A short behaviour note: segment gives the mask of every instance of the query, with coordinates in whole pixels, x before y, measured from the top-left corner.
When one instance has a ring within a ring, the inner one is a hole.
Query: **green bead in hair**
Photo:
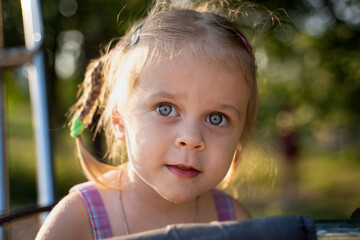
[[[83,129],[84,129],[84,125],[80,118],[78,117],[76,117],[73,121],[71,125],[70,130],[71,131],[70,134],[71,137],[75,138],[82,133]]]

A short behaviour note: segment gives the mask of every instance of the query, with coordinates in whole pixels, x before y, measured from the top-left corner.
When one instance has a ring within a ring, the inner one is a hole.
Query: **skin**
[[[133,176],[135,184],[143,181],[165,199],[171,202],[185,202],[195,198],[199,193],[208,191],[218,184],[225,176],[229,168],[244,125],[250,90],[237,69],[235,65],[220,65],[192,55],[185,51],[170,61],[166,61],[166,55],[163,61],[151,65],[141,74],[139,82],[129,102],[127,114],[123,115],[123,123],[119,123],[119,129],[125,133],[131,165],[129,175]],[[200,173],[195,178],[187,179],[177,177],[169,169],[168,165],[175,166],[183,165],[197,169]],[[222,117],[223,121],[218,125],[211,124],[208,118],[212,113]],[[163,115],[158,111],[158,106],[171,108],[168,116]]]
[[[160,61],[149,65],[142,73],[134,91],[129,100],[126,109],[119,109],[119,114],[114,114],[113,121],[115,135],[119,141],[126,141],[130,160],[121,176],[121,182],[131,182],[131,189],[121,192],[124,210],[129,231],[133,233],[163,227],[170,224],[194,222],[196,212],[199,212],[199,222],[205,223],[217,220],[217,214],[211,191],[225,176],[229,168],[241,135],[246,117],[246,111],[250,95],[250,90],[234,63],[219,64],[194,55],[186,50],[169,61],[164,55]],[[37,239],[89,239],[93,238],[87,213],[81,198],[77,192],[72,192],[61,201],[51,213],[38,235]],[[125,235],[119,205],[118,192],[98,187],[106,207],[114,235]],[[251,218],[245,208],[235,200],[231,199],[237,220]],[[119,172],[110,172],[108,177],[115,180],[119,177]],[[197,198],[199,207],[196,211]]]

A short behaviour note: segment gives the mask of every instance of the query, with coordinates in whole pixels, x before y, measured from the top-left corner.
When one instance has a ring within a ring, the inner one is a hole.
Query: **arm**
[[[40,230],[37,235],[36,240],[55,239],[93,239],[93,236],[90,221],[86,209],[80,195],[76,192],[72,192],[59,202],[51,212],[42,226]]]

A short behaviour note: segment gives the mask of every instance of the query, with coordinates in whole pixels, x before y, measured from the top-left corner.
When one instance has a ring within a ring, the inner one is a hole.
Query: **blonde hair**
[[[156,1],[147,17],[135,24],[115,45],[112,49],[108,49],[101,57],[92,61],[88,66],[83,84],[80,90],[81,95],[77,102],[71,110],[72,119],[80,115],[85,126],[91,123],[94,114],[98,112],[101,116],[95,130],[104,129],[108,148],[108,159],[119,159],[119,153],[125,154],[126,146],[115,139],[112,123],[115,109],[126,104],[126,100],[136,86],[142,70],[150,63],[157,60],[161,53],[171,56],[178,53],[185,47],[194,54],[224,63],[233,62],[238,64],[244,79],[251,89],[251,95],[247,110],[247,117],[245,122],[244,129],[229,172],[226,178],[228,183],[234,174],[236,166],[239,161],[241,146],[245,144],[251,133],[251,129],[255,122],[258,102],[257,94],[256,71],[255,57],[244,35],[236,28],[235,15],[239,13],[239,8],[231,11],[214,3],[180,7],[168,2]],[[102,185],[112,188],[119,188],[118,183],[111,183],[101,174],[112,169],[119,169],[113,166],[120,163],[110,165],[99,162],[88,152],[80,136],[76,136],[76,143],[81,164],[85,173],[88,178]],[[99,77],[102,81],[95,81]],[[137,40],[136,34],[140,32]]]

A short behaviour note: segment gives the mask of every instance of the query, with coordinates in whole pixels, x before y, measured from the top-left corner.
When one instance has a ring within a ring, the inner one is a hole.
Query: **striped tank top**
[[[86,207],[91,223],[94,236],[95,240],[109,238],[113,237],[111,227],[106,210],[101,197],[98,191],[95,186],[90,182],[77,185],[69,191],[74,191],[74,190],[79,192]],[[230,197],[222,191],[213,188],[212,192],[216,207],[218,216],[218,221],[227,221],[236,220],[234,211],[231,202]]]

